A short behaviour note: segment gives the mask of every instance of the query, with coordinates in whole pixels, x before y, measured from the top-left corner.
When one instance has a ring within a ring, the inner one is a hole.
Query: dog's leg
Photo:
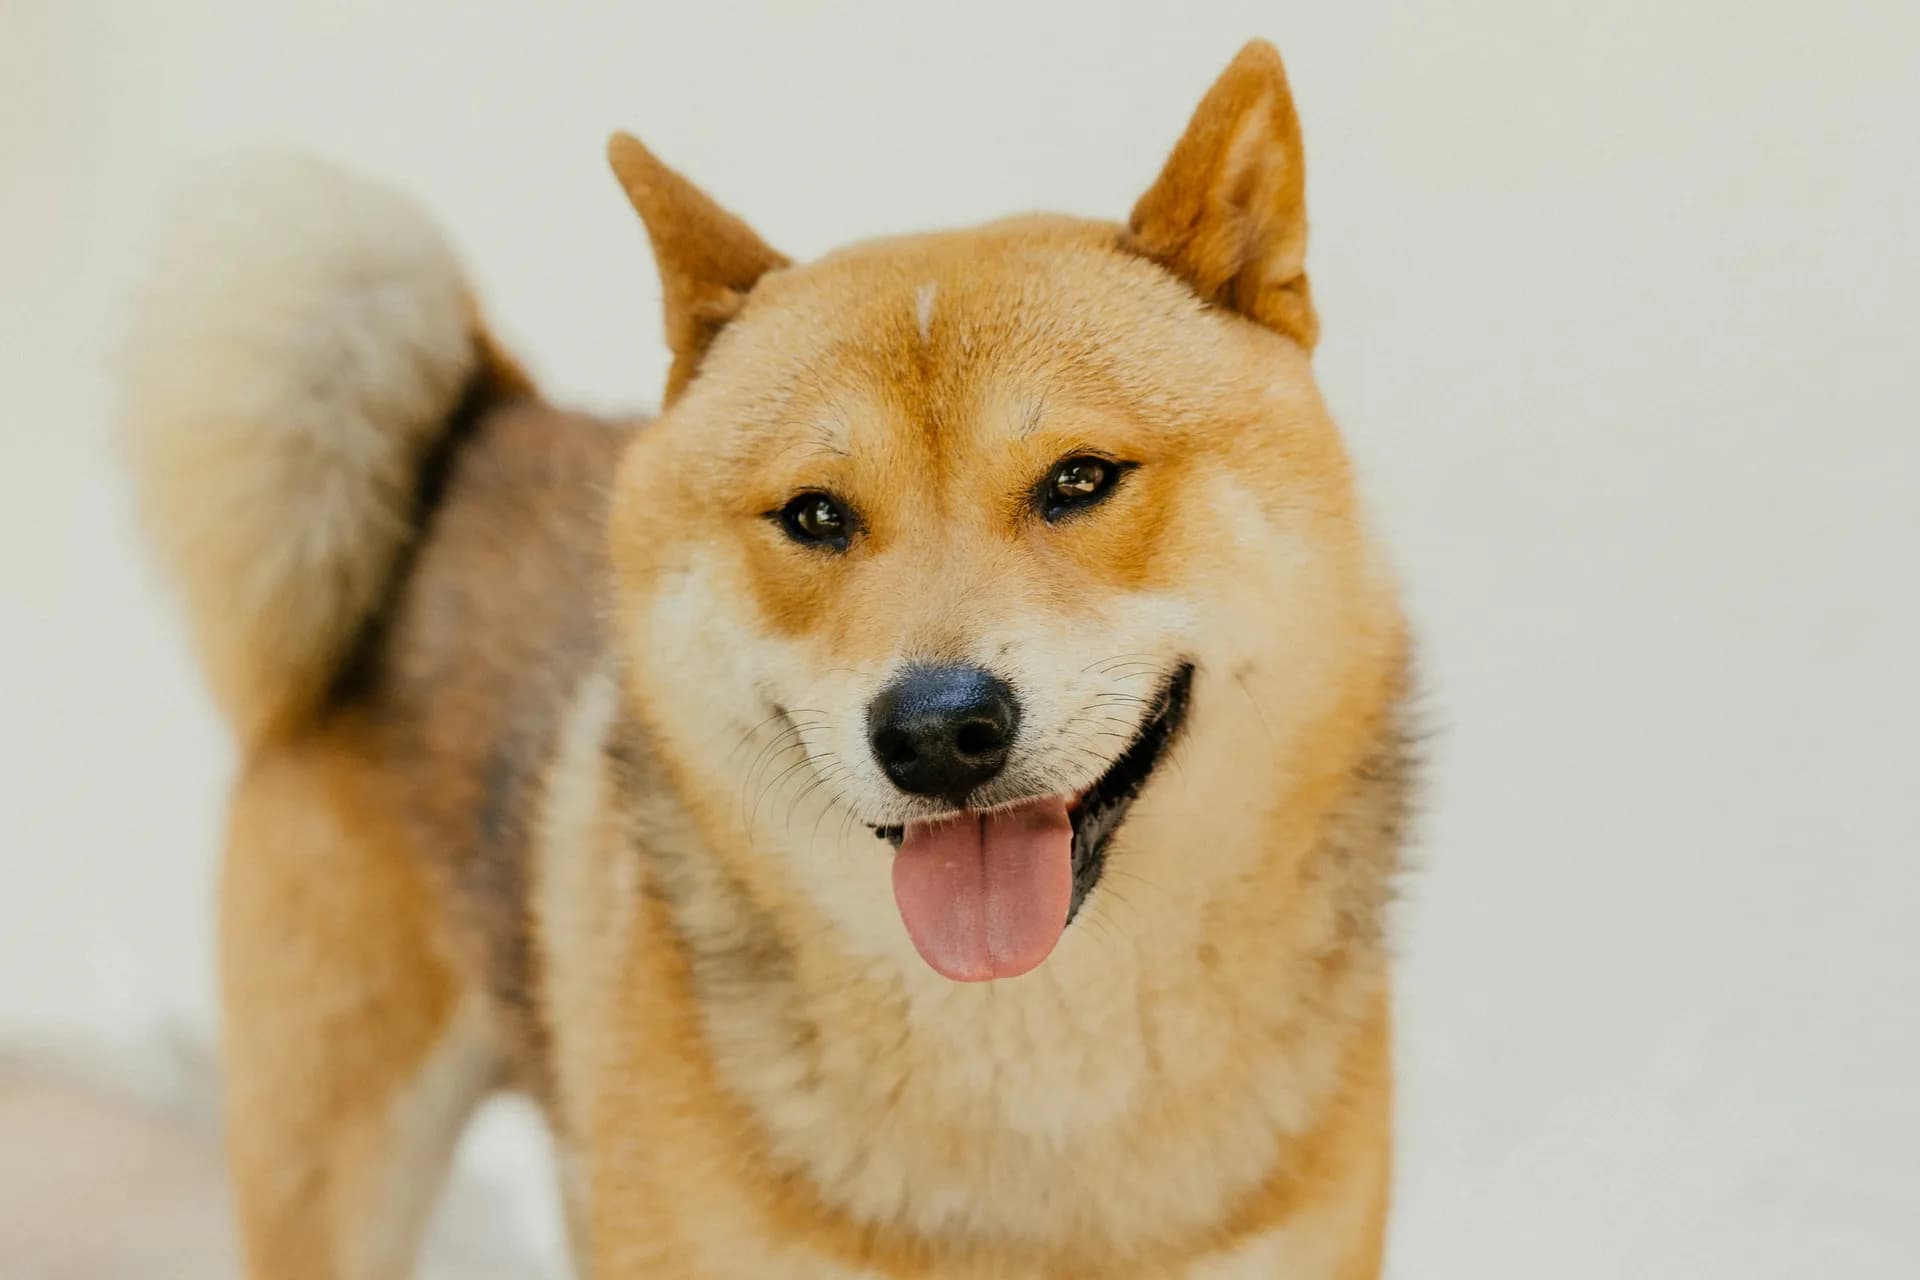
[[[276,752],[252,764],[234,799],[222,896],[222,962],[230,1160],[248,1275],[276,1280],[387,1280],[408,1275],[425,1220],[464,1122],[497,1077],[497,1058],[477,1004],[443,951],[427,878],[377,794],[376,778],[343,747],[323,744]]]

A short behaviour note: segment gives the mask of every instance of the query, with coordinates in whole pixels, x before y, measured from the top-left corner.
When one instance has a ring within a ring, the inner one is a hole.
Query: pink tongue
[[[965,815],[941,822],[909,824],[893,864],[894,896],[910,937],[922,958],[941,975],[962,982],[1019,976],[1035,967],[1052,952],[1065,927],[1072,891],[1072,829],[1064,797],[1046,797],[985,815]]]

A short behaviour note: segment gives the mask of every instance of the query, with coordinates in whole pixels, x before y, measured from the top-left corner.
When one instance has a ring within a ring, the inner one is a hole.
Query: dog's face
[[[651,724],[675,758],[737,804],[736,820],[795,860],[811,853],[831,811],[891,842],[894,900],[920,955],[950,978],[1010,977],[1042,961],[1125,843],[1131,806],[1153,794],[1188,736],[1216,723],[1221,745],[1245,741],[1250,716],[1268,736],[1325,706],[1345,649],[1366,646],[1379,590],[1356,522],[1343,452],[1309,373],[1314,324],[1302,274],[1298,136],[1277,60],[1261,45],[1242,55],[1215,89],[1129,227],[1044,217],[862,246],[792,267],[630,141],[616,142],[615,163],[651,229],[665,277],[677,357],[668,410],[632,449],[619,477],[613,537],[623,644]],[[1194,800],[1258,805],[1198,788]],[[865,837],[874,866],[888,847]]]

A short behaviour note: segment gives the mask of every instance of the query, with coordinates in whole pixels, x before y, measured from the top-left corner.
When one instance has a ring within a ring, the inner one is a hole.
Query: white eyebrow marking
[[[936,284],[929,282],[921,285],[916,289],[915,298],[916,319],[919,335],[923,342],[929,340],[933,309],[937,288]]]

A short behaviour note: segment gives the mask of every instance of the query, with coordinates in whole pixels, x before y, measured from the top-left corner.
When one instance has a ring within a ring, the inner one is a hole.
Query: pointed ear
[[[617,132],[607,144],[610,165],[647,229],[662,283],[667,336],[673,357],[664,399],[670,403],[693,377],[712,338],[736,314],[756,281],[766,272],[787,265],[788,259],[764,244],[752,230],[674,170],[666,167],[633,136]]]
[[[1319,333],[1304,267],[1306,232],[1303,152],[1299,124],[1280,57],[1273,45],[1258,39],[1245,46],[1205,96],[1152,188],[1136,204],[1129,222],[1127,246],[1183,278],[1207,301],[1236,311],[1312,349]]]

